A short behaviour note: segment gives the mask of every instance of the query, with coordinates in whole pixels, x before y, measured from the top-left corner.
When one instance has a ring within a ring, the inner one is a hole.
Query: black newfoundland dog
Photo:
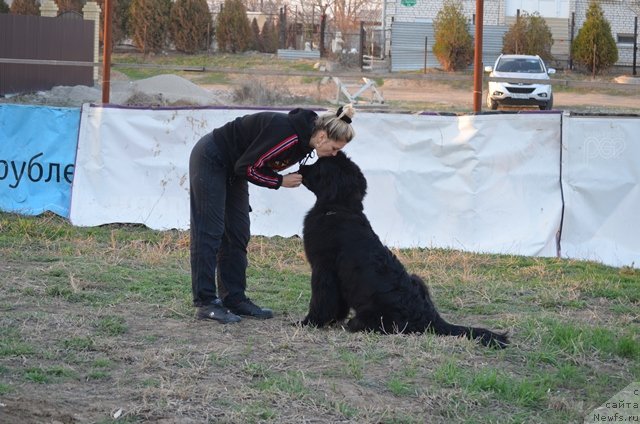
[[[504,348],[509,342],[505,334],[496,333],[487,329],[450,324],[440,316],[430,296],[426,284],[416,275],[410,275],[396,257],[378,238],[363,211],[363,199],[366,193],[367,182],[359,167],[341,151],[336,156],[319,158],[313,165],[302,165],[299,171],[303,178],[303,184],[317,196],[316,203],[304,219],[303,235],[305,252],[312,269],[311,287],[312,291],[308,314],[300,324],[320,327],[345,320],[352,308],[356,314],[348,321],[347,326],[350,331],[375,331],[385,333],[408,333],[430,331],[439,335],[465,336],[471,339],[477,339],[485,346]]]

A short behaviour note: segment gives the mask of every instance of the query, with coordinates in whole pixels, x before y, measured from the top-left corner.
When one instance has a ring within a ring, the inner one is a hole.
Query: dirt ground
[[[380,88],[386,100],[402,100],[422,102],[432,102],[437,104],[462,106],[466,105],[473,106],[473,91],[458,89],[436,82],[417,82],[402,80],[391,80],[388,84],[386,83]],[[577,106],[597,106],[609,108],[633,108],[640,109],[640,96],[623,96],[592,92],[588,93],[562,92],[556,90],[554,94],[554,108],[565,110]],[[486,110],[486,86],[482,98],[482,108]]]

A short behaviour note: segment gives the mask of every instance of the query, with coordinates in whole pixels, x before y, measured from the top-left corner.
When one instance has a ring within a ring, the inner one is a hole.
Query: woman
[[[355,136],[350,120],[355,112],[351,104],[318,116],[312,110],[296,109],[288,113],[261,112],[240,117],[215,130],[198,141],[191,152],[189,167],[190,177],[191,237],[191,265],[193,301],[198,319],[209,319],[224,323],[241,321],[240,315],[261,319],[271,318],[273,314],[271,310],[257,306],[245,294],[246,285],[247,249],[250,235],[248,182],[271,189],[299,187],[303,177],[297,173],[282,175],[277,173],[312,156],[313,150],[319,157],[335,155]],[[218,291],[216,295],[216,277]]]

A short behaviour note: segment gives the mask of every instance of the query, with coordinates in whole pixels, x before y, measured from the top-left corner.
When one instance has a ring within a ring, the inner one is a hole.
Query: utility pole
[[[111,48],[112,33],[111,28],[112,0],[104,0],[104,19],[103,28],[104,32],[103,39],[104,37],[103,48],[103,67],[102,90],[102,103],[109,103],[110,85]]]
[[[481,112],[482,95],[482,56],[483,22],[483,0],[476,0],[475,29],[475,39],[474,62],[474,76],[473,101],[474,113],[478,113]]]

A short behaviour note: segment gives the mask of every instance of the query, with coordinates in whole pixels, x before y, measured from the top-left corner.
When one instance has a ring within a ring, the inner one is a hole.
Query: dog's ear
[[[336,156],[334,162],[338,165],[333,178],[336,180],[337,184],[334,184],[335,196],[350,201],[362,202],[366,194],[367,184],[366,179],[358,166],[340,150]]]
[[[349,194],[358,201],[362,201],[366,195],[367,185],[366,179],[359,166],[341,151],[337,152],[340,157],[341,167],[342,174],[345,174],[344,179],[349,181],[346,185],[351,188],[352,193]]]
[[[316,184],[322,189],[315,190],[315,193],[319,200],[330,202],[336,201],[340,192],[342,184],[340,180],[339,167],[333,166],[336,163],[333,161],[325,160],[322,164],[323,167]]]
[[[357,166],[352,161],[349,167],[340,170],[341,175],[340,182],[340,190],[343,197],[360,202],[362,202],[366,194],[367,182],[363,174]]]
[[[366,179],[364,175],[358,166],[354,164],[354,165],[357,170],[357,184],[358,192],[360,199],[358,200],[362,201],[366,195],[367,187],[367,183]]]

